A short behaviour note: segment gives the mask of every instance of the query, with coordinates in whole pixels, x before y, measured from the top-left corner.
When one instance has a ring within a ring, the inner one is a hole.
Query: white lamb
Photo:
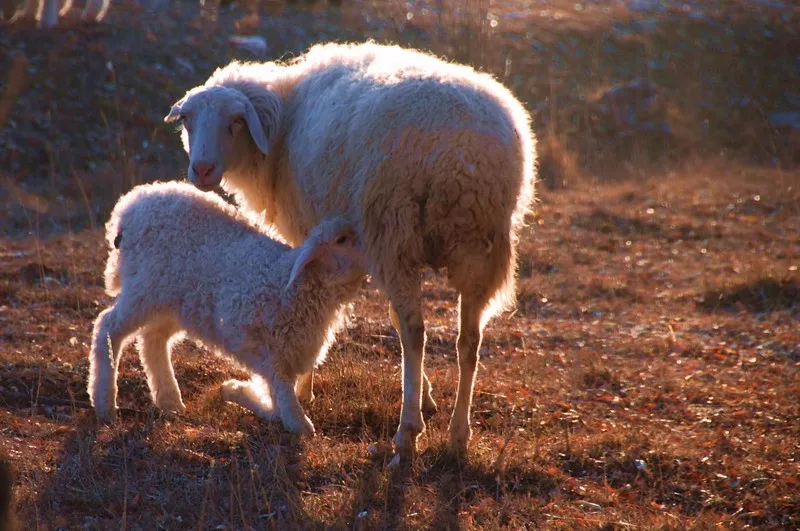
[[[231,358],[256,376],[249,383],[232,380],[222,384],[223,398],[249,408],[268,420],[280,420],[290,432],[310,434],[315,431],[299,402],[294,388],[299,374],[306,373],[323,360],[335,334],[342,324],[343,306],[354,297],[365,272],[356,234],[344,217],[328,218],[312,230],[304,245],[294,249],[273,239],[262,229],[214,194],[204,194],[187,183],[161,183],[139,186],[119,200],[106,227],[110,251],[105,274],[106,291],[118,298],[112,307],[101,312],[94,325],[88,389],[96,413],[102,420],[116,417],[117,369],[126,338],[138,333],[141,358],[155,405],[166,411],[181,412],[185,409],[170,359],[169,341],[181,331]]]
[[[528,113],[511,92],[488,75],[411,49],[367,43],[317,45],[291,63],[233,63],[215,72],[204,85],[191,89],[171,110],[164,120],[183,123],[183,142],[190,159],[187,178],[203,191],[221,184],[250,209],[263,215],[290,244],[301,244],[321,218],[333,214],[347,215],[362,236],[371,275],[390,298],[392,320],[400,335],[403,357],[403,404],[395,442],[399,456],[411,455],[425,426],[421,412],[423,400],[428,409],[436,408],[423,369],[425,334],[421,301],[420,271],[423,267],[446,268],[449,279],[460,295],[460,330],[458,340],[459,379],[456,402],[450,424],[451,440],[457,449],[464,449],[471,434],[469,416],[483,327],[491,316],[514,303],[518,234],[534,194],[535,146]]]

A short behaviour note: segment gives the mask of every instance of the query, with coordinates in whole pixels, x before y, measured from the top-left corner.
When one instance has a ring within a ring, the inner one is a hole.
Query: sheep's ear
[[[268,154],[269,148],[263,124],[261,122],[253,104],[248,99],[245,104],[245,117],[250,134],[260,151],[265,154]]]
[[[308,265],[319,258],[323,251],[322,246],[319,242],[311,242],[307,241],[301,248],[300,256],[297,259],[293,267],[288,281],[284,289],[284,291],[288,290],[296,281],[299,276]]]
[[[171,123],[177,121],[181,113],[181,108],[186,99],[187,98],[183,98],[176,102],[172,107],[168,114],[164,118],[164,122]]]

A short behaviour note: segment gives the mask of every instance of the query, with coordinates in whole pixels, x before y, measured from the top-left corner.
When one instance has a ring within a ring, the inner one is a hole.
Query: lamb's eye
[[[187,132],[190,131],[190,124],[189,124],[187,116],[185,114],[181,114],[178,119],[179,124],[183,126],[187,131]]]
[[[343,245],[349,241],[349,236],[347,235],[340,235],[334,242],[338,245]]]
[[[234,135],[242,128],[243,124],[242,119],[239,118],[232,121],[228,128],[230,135]]]

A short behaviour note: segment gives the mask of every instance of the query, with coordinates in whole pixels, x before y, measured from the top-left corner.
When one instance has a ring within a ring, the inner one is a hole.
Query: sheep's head
[[[324,277],[325,286],[333,286],[352,285],[360,282],[367,272],[367,265],[358,235],[352,224],[342,217],[333,217],[325,220],[315,227],[307,239],[299,248],[298,255],[285,289],[289,289],[303,273],[313,267]]]
[[[168,115],[164,118],[165,122],[178,122],[183,126],[182,133],[183,143],[190,160],[187,174],[190,182],[205,192],[219,185],[224,174],[246,150],[254,150],[253,146],[266,155],[269,149],[266,130],[252,101],[240,90],[219,86],[195,88],[173,106]]]

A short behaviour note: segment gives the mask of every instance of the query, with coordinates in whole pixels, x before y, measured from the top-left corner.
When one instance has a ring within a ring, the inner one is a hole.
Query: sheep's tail
[[[497,246],[495,260],[506,267],[500,267],[503,275],[499,287],[495,292],[483,317],[483,326],[492,317],[502,312],[514,309],[516,305],[516,284],[518,269],[518,247],[521,231],[525,224],[525,218],[531,211],[536,199],[535,194],[536,172],[536,140],[530,125],[531,121],[529,114],[519,102],[514,99],[511,109],[514,120],[515,131],[520,140],[522,177],[515,207],[511,214],[510,227],[507,240]]]

